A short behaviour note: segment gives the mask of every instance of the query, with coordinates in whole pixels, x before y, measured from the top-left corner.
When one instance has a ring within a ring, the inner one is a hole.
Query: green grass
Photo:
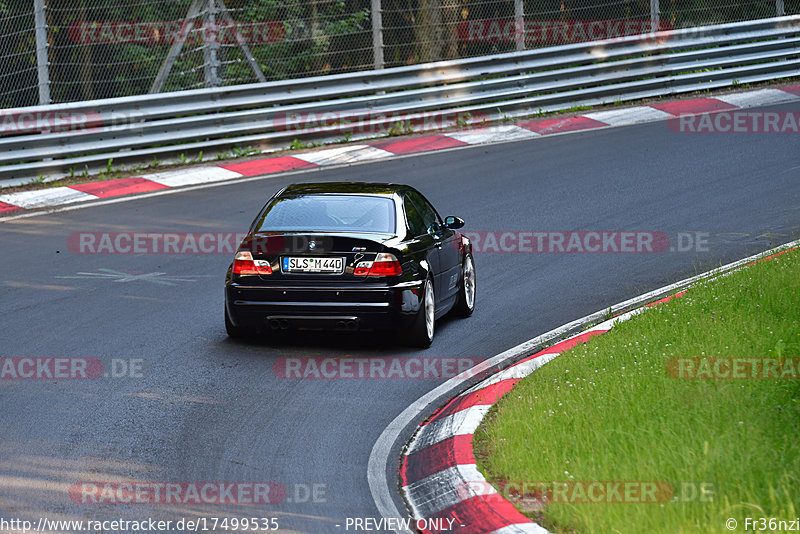
[[[745,517],[775,517],[794,521],[800,514],[800,380],[693,380],[670,378],[666,369],[671,357],[800,357],[800,252],[793,251],[690,289],[684,296],[662,304],[567,352],[526,378],[494,407],[474,436],[480,469],[492,483],[554,481],[656,481],[668,483],[678,495],[655,503],[551,503],[531,507],[530,499],[516,499],[518,508],[555,532],[730,532],[724,525],[728,518],[736,519],[743,533]],[[702,483],[711,493],[699,492]]]

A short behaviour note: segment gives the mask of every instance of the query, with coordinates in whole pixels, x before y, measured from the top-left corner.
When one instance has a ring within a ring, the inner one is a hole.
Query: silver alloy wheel
[[[433,291],[433,287],[429,279],[428,281],[427,279],[425,287],[424,307],[427,335],[428,339],[432,340],[434,335],[435,311],[435,300]]]
[[[466,305],[469,310],[472,310],[474,306],[476,289],[475,278],[475,272],[473,259],[469,256],[467,256],[464,266],[464,273],[463,271],[465,297]]]

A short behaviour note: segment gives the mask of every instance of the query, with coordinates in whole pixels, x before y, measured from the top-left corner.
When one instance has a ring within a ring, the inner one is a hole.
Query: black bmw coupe
[[[476,292],[475,268],[469,239],[457,231],[465,225],[462,219],[452,216],[443,219],[422,194],[410,186],[378,183],[309,183],[291,185],[274,195],[260,211],[238,249],[226,278],[225,323],[229,336],[238,337],[267,330],[309,329],[360,330],[394,329],[405,333],[404,337],[414,346],[428,347],[434,338],[435,320],[450,312],[467,318],[474,311]]]

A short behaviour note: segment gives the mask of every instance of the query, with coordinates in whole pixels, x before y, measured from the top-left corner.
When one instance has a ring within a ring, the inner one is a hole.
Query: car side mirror
[[[449,216],[445,218],[445,227],[455,230],[465,227],[465,221],[459,217],[453,216]]]

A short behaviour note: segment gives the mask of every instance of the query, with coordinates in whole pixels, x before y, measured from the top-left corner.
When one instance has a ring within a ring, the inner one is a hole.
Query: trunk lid
[[[343,281],[366,280],[366,276],[357,276],[353,274],[356,265],[362,261],[373,261],[379,252],[387,250],[385,243],[396,236],[389,234],[365,233],[312,233],[260,232],[250,235],[242,244],[239,250],[250,250],[255,260],[267,261],[272,269],[272,274],[258,276],[265,282],[291,281],[299,284],[327,282],[335,283]]]

